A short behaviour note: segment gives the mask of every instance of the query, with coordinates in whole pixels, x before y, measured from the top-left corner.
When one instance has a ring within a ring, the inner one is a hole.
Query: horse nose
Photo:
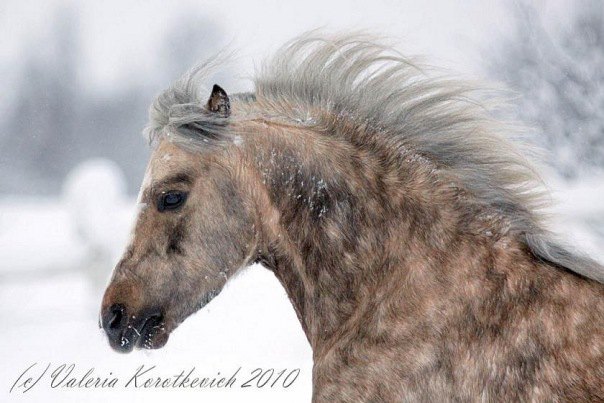
[[[161,333],[163,321],[163,314],[159,308],[146,308],[139,310],[128,309],[122,304],[115,304],[103,309],[101,313],[101,326],[108,338],[110,346],[115,350],[119,352],[126,353],[132,351],[134,347],[145,348],[157,348],[157,346],[161,346],[156,336]],[[164,344],[167,339],[165,337]]]
[[[101,326],[105,331],[110,339],[111,340],[115,340],[121,337],[122,330],[126,327],[127,318],[126,313],[126,307],[122,304],[112,304],[109,308],[105,309],[101,316]]]

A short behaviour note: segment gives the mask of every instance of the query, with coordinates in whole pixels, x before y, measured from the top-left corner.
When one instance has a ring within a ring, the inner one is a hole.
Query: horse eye
[[[157,207],[158,211],[162,212],[168,210],[174,210],[178,208],[183,205],[187,197],[187,193],[178,191],[168,191],[166,192],[162,192],[158,199]]]

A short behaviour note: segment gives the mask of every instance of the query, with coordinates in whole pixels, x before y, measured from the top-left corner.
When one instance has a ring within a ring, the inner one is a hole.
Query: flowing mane
[[[363,35],[322,37],[312,33],[293,40],[280,49],[260,70],[254,79],[255,93],[236,95],[233,100],[237,105],[228,121],[242,121],[260,118],[300,125],[326,134],[342,133],[355,145],[355,137],[369,132],[389,151],[394,159],[419,159],[456,179],[479,204],[487,205],[509,222],[509,231],[518,235],[535,256],[600,282],[604,282],[604,268],[593,260],[570,252],[556,242],[546,228],[540,211],[545,204],[540,177],[525,156],[532,148],[514,135],[522,132],[494,118],[488,105],[499,105],[493,94],[467,82],[432,74],[432,70],[402,56],[390,47]],[[226,119],[208,115],[204,108],[206,90],[200,85],[215,62],[209,62],[194,68],[157,97],[150,109],[150,120],[145,132],[150,141],[164,135],[184,147],[198,149],[219,146],[221,142],[232,141],[236,135],[231,129],[225,131]]]

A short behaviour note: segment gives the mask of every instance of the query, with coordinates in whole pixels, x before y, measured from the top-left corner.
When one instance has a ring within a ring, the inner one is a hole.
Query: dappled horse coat
[[[258,72],[253,93],[230,96],[220,86],[201,92],[208,65],[198,66],[157,97],[151,108],[147,134],[154,148],[139,197],[140,209],[132,240],[115,270],[103,300],[101,320],[112,346],[119,351],[161,347],[181,321],[209,302],[238,270],[258,260],[273,272],[285,288],[313,350],[313,401],[604,401],[604,268],[560,246],[546,229],[540,214],[539,177],[517,148],[527,146],[507,140],[510,128],[492,118],[487,107],[493,98],[465,83],[437,76],[369,38],[356,36],[322,37],[312,33],[290,42]]]

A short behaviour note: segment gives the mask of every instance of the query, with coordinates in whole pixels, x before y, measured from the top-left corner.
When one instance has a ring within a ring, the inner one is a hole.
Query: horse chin
[[[169,338],[169,332],[163,330],[151,335],[144,339],[141,336],[141,342],[137,343],[137,348],[142,349],[158,349],[163,347],[167,342]]]
[[[158,323],[147,323],[143,328],[137,341],[136,346],[139,349],[158,349],[164,346],[167,342],[169,338],[170,332],[166,330],[165,322],[160,322]]]

